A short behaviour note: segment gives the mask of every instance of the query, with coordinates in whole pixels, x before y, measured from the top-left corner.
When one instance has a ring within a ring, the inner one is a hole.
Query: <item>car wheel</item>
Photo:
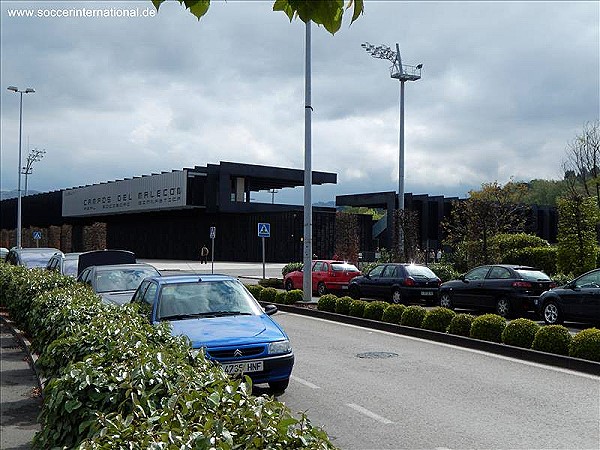
[[[393,304],[398,304],[402,303],[402,295],[399,289],[397,288],[395,288],[392,292],[391,299]]]
[[[449,309],[453,309],[453,306],[451,296],[449,293],[442,293],[440,297],[440,306]]]
[[[509,299],[505,297],[501,297],[501,298],[497,300],[496,309],[497,314],[505,318],[509,317],[511,313],[511,306],[510,301]]]
[[[327,294],[327,289],[324,283],[323,282],[319,282],[317,286],[317,294],[320,296]]]
[[[287,279],[285,283],[285,288],[288,292],[289,291],[294,289],[293,282],[291,279]]]
[[[548,325],[560,324],[563,322],[563,318],[559,308],[557,304],[553,301],[549,301],[544,305],[542,313],[544,321]]]
[[[349,288],[349,296],[354,299],[357,300],[361,298],[360,289],[355,285],[350,285]]]
[[[278,394],[282,394],[287,388],[289,384],[289,378],[287,379],[278,381],[268,382],[269,386],[274,393]]]

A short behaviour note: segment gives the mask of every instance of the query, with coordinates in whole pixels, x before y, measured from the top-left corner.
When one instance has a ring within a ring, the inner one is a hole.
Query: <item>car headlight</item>
[[[282,340],[284,341],[280,341],[269,343],[268,349],[268,353],[271,354],[277,354],[290,353],[292,349],[289,340]]]

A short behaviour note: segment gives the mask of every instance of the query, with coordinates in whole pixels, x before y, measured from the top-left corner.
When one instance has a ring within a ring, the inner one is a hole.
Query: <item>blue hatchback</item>
[[[275,392],[282,392],[287,388],[294,361],[294,355],[287,335],[283,330],[269,315],[277,311],[275,306],[266,307],[266,312],[240,281],[232,277],[220,275],[177,275],[146,278],[132,297],[132,302],[146,304],[151,307],[151,323],[170,321],[173,335],[184,335],[190,339],[193,349],[204,351],[207,358],[219,362],[226,373],[233,375],[245,374],[251,378],[254,384],[267,383]]]

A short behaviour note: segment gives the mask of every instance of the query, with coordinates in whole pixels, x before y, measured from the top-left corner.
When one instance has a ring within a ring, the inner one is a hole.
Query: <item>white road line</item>
[[[339,322],[334,322],[339,325],[368,331],[370,333],[379,333],[403,338],[407,339],[455,349],[478,354],[494,358],[501,359],[513,362],[544,369],[595,380],[600,379],[598,376],[554,366],[529,361],[474,349],[429,340],[380,330],[375,330],[363,327],[357,325],[347,324]],[[303,317],[319,321],[331,323],[328,320],[314,317],[301,315]]]
[[[308,387],[312,389],[320,389],[320,387],[310,382],[298,377],[292,375],[290,378],[295,381]]]
[[[380,416],[365,408],[359,405],[358,405],[352,403],[348,404],[347,405],[347,406],[383,424],[392,424],[393,422],[384,417]]]

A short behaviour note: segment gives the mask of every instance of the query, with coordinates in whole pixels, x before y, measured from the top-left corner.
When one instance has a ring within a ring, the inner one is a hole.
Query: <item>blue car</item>
[[[227,275],[191,275],[159,276],[145,279],[135,293],[131,301],[149,305],[151,323],[170,322],[173,335],[184,335],[190,339],[193,349],[203,351],[207,358],[218,362],[226,373],[233,375],[248,375],[255,384],[267,383],[273,391],[280,393],[287,389],[294,361],[294,356],[288,337],[281,327],[269,316],[278,310],[274,305],[266,306],[265,311],[240,281]]]

